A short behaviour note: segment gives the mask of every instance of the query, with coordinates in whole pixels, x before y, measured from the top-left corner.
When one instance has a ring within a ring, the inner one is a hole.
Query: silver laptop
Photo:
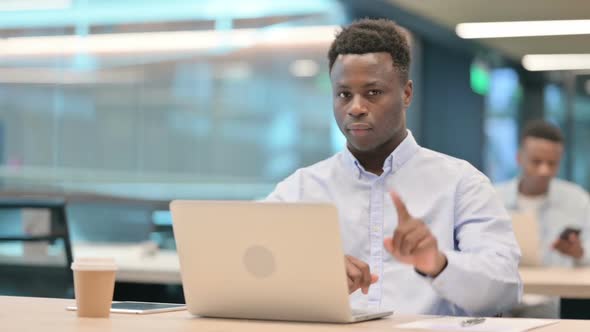
[[[542,266],[540,231],[536,215],[532,213],[524,213],[513,211],[512,210],[511,215],[513,230],[518,244],[521,250],[521,255],[520,266]]]
[[[337,210],[334,206],[327,204],[277,203],[222,201],[183,201],[177,200],[170,203],[174,232],[179,258],[185,298],[189,312],[195,315],[214,317],[348,323],[388,316],[393,312],[357,312],[350,309],[344,258],[341,244]]]

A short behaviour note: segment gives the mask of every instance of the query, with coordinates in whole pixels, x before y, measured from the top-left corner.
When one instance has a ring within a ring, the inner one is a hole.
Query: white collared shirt
[[[379,281],[370,287],[369,294],[364,296],[359,290],[351,295],[351,303],[354,308],[362,307],[390,309],[403,313],[450,315],[492,315],[508,309],[518,302],[522,292],[518,269],[520,254],[507,213],[487,178],[467,162],[420,147],[408,130],[408,136],[384,162],[383,173],[379,176],[366,171],[347,149],[319,163],[300,169],[279,184],[267,198],[268,201],[305,202],[331,202],[338,208],[344,252],[368,263],[372,273],[379,275]],[[447,255],[448,265],[442,273],[434,279],[423,277],[416,273],[413,267],[399,262],[383,248],[383,238],[392,235],[397,225],[397,214],[389,195],[393,189],[398,192],[412,215],[424,221],[437,238],[439,247]]]

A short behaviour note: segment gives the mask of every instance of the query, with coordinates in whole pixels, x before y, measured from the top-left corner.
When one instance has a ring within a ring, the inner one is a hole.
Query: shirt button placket
[[[382,178],[379,178],[372,184],[370,202],[370,221],[369,226],[370,248],[370,257],[369,262],[371,273],[379,276],[379,280],[369,288],[368,299],[368,304],[370,308],[380,308],[382,294],[381,285],[382,281],[383,245],[383,189]]]

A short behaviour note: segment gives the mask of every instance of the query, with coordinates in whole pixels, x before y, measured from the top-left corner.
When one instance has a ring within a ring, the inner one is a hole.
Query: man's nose
[[[552,167],[546,163],[542,163],[539,167],[538,170],[538,175],[540,176],[547,177],[551,175],[553,171]]]
[[[355,96],[352,101],[348,112],[349,116],[354,117],[361,117],[367,114],[368,113],[368,109],[363,98],[360,96]]]

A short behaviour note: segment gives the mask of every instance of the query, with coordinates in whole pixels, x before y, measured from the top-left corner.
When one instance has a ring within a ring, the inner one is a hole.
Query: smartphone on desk
[[[119,313],[142,314],[148,314],[166,312],[175,311],[186,310],[186,305],[184,304],[162,303],[148,302],[122,301],[118,302],[112,302],[110,313]],[[65,308],[68,310],[76,311],[78,307],[74,306],[69,306]]]
[[[580,235],[581,231],[581,229],[572,227],[567,227],[561,232],[560,237],[560,239],[565,240],[567,241],[569,238],[571,234],[575,234],[578,236]]]

